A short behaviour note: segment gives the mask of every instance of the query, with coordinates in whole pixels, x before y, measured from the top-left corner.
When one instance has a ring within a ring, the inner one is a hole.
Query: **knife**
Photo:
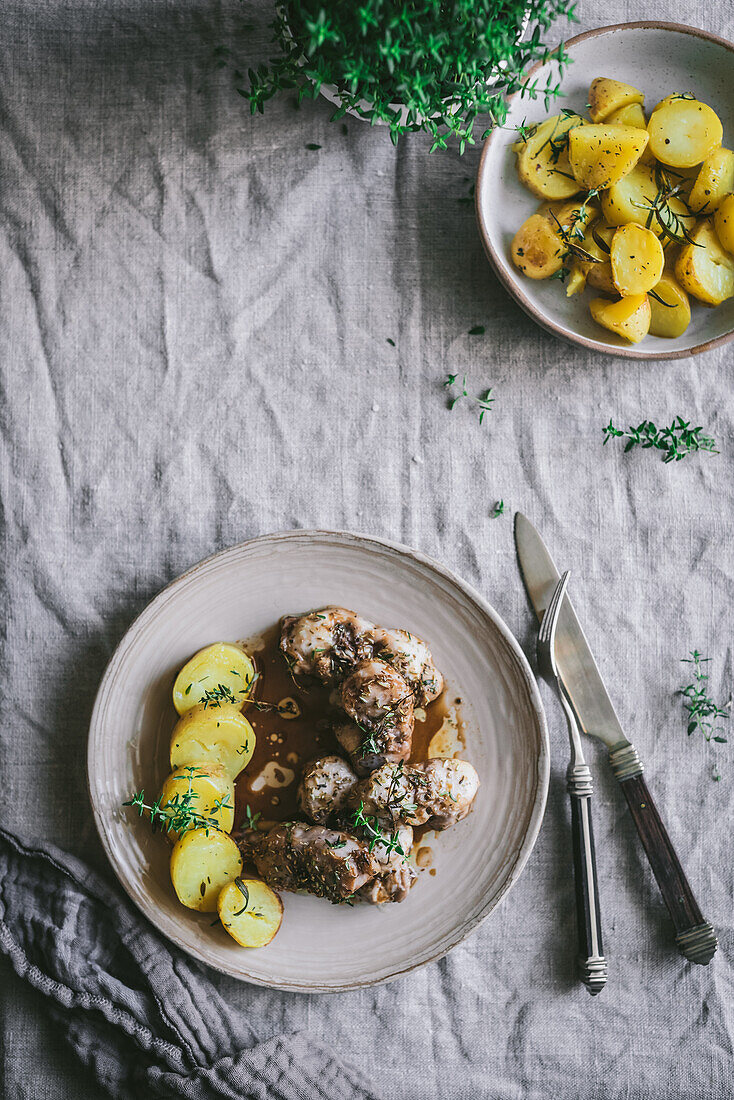
[[[602,741],[608,750],[612,770],[622,788],[636,827],[675,929],[677,946],[683,955],[692,962],[706,966],[713,957],[719,943],[712,926],[704,919],[643,776],[643,766],[637,751],[625,735],[570,599],[567,594],[560,611],[555,643],[555,653],[559,674],[582,731]],[[539,533],[523,514],[515,513],[515,539],[521,572],[527,593],[540,621],[561,576]]]

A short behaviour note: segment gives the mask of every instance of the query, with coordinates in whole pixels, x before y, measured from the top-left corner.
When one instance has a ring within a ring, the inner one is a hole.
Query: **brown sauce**
[[[331,730],[331,722],[340,714],[329,702],[330,690],[317,683],[309,683],[307,690],[294,682],[278,646],[279,630],[276,625],[255,643],[244,641],[255,661],[259,677],[255,692],[256,700],[278,705],[284,699],[294,699],[301,713],[294,717],[284,717],[276,710],[257,710],[253,705],[246,705],[243,712],[255,730],[256,744],[253,756],[244,772],[237,779],[235,789],[235,826],[244,821],[247,805],[253,814],[261,813],[261,822],[286,821],[300,816],[297,805],[297,792],[304,766],[315,757],[332,753],[342,754]],[[452,706],[456,707],[461,700],[447,699],[446,692],[425,709],[425,719],[416,720],[410,762],[427,760],[429,742],[442,725]],[[425,830],[416,829],[416,843]],[[288,781],[283,785],[273,786],[282,780]],[[264,777],[271,784],[261,785]]]

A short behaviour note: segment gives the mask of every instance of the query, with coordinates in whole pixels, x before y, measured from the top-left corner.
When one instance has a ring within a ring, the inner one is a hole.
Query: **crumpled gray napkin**
[[[86,864],[51,845],[26,844],[0,827],[0,949],[8,955],[16,972],[48,997],[49,1007],[80,1058],[114,1097],[150,1097],[223,1098],[252,1098],[272,1100],[376,1100],[375,1095],[353,1070],[340,1063],[328,1048],[304,1033],[275,1037],[261,1043],[246,1021],[234,1014],[207,980],[206,975],[181,952],[157,935],[122,893],[108,886]]]

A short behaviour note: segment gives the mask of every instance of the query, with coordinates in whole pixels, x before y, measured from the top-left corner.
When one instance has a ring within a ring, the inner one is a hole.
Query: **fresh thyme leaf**
[[[468,332],[469,335],[484,335],[486,330],[485,326],[479,325],[474,325]]]
[[[625,438],[627,441],[624,448],[625,454],[638,445],[645,449],[653,448],[663,452],[663,461],[667,463],[681,460],[691,453],[698,451],[706,451],[710,453],[718,453],[714,438],[703,434],[702,426],[692,428],[689,421],[685,421],[680,416],[675,418],[670,426],[660,429],[651,421],[646,420],[636,427],[630,427],[626,430],[617,429],[611,420],[608,426],[602,429],[604,436],[604,445],[612,438]]]
[[[710,696],[708,688],[708,673],[704,667],[711,659],[704,656],[697,650],[693,650],[688,657],[682,659],[682,663],[692,664],[693,681],[680,689],[678,693],[685,699],[683,705],[688,714],[687,732],[688,736],[700,730],[706,740],[721,743],[727,743],[727,737],[720,736],[724,728],[716,724],[717,720],[729,721],[731,716],[731,699],[724,705],[717,705]]]
[[[228,794],[221,799],[215,799],[209,811],[203,814],[193,806],[200,796],[193,789],[193,779],[207,777],[207,771],[200,771],[194,766],[187,766],[178,781],[185,780],[188,787],[181,793],[176,793],[162,806],[160,797],[152,803],[146,803],[144,789],[134,793],[130,800],[124,802],[122,806],[133,806],[141,818],[147,810],[153,832],[162,831],[168,833],[174,832],[180,836],[189,829],[202,828],[207,829],[220,829],[219,814],[220,809],[231,807],[230,798]]]
[[[305,147],[310,151],[316,151],[321,149],[323,147],[317,143],[307,143]]]
[[[245,819],[247,823],[247,827],[250,829],[255,829],[259,820],[261,817],[261,812],[253,813],[249,804],[246,804],[245,809]]]
[[[495,503],[493,510],[491,514],[491,518],[496,519],[504,513],[504,501],[501,499]]]
[[[390,346],[395,347],[396,345],[394,340],[388,337],[386,341]]]
[[[385,859],[395,851],[405,859],[406,855],[401,843],[399,831],[397,827],[392,834],[386,834],[381,831],[379,819],[375,816],[364,814],[364,803],[361,799],[359,808],[350,814],[350,826],[357,831],[367,843],[369,852],[372,853],[377,845],[385,847]]]

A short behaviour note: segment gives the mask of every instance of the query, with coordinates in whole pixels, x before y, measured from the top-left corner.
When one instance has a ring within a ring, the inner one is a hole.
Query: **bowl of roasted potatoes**
[[[579,35],[566,43],[570,62],[563,77],[560,96],[532,99],[518,93],[511,99],[506,123],[489,137],[483,150],[476,189],[477,218],[486,253],[502,283],[523,309],[547,331],[590,349],[627,358],[676,359],[708,350],[734,338],[734,150],[734,44],[703,31],[674,24],[644,22],[602,28]],[[530,77],[540,90],[553,83],[553,63],[539,67]]]

